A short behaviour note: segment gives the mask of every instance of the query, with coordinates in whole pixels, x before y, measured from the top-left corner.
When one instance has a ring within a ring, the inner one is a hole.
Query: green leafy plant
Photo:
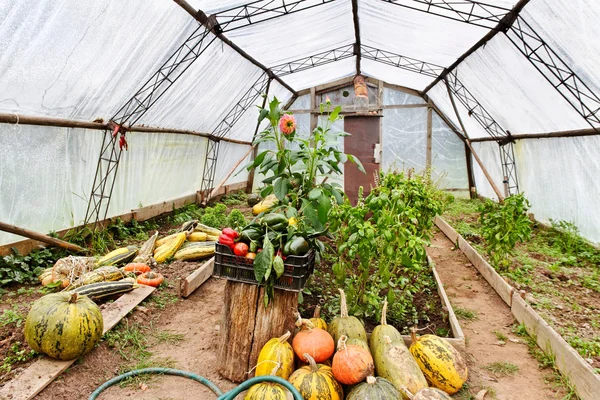
[[[489,200],[482,204],[480,211],[480,221],[482,225],[481,231],[486,244],[486,250],[493,265],[498,269],[504,271],[508,270],[509,262],[509,256],[518,242],[523,242],[530,239],[532,230],[532,223],[527,214],[530,204],[523,194],[518,194],[506,198],[502,204],[496,203]]]
[[[205,209],[200,221],[203,224],[214,228],[221,229],[227,225],[228,221],[226,213],[227,208],[225,204],[220,203],[212,207],[208,207]]]
[[[59,254],[63,254],[63,252],[53,250],[45,248],[41,249],[36,249],[26,256],[21,255],[16,248],[12,248],[14,254],[0,257],[0,286],[16,283],[33,283],[37,281],[37,277],[43,269],[50,267],[53,265]]]
[[[247,222],[243,214],[240,210],[236,209],[232,209],[227,218],[227,226],[232,228],[235,229],[240,229],[247,225]]]
[[[11,372],[13,365],[17,363],[27,362],[36,356],[36,352],[33,350],[25,348],[21,348],[21,342],[18,341],[13,343],[8,351],[6,356],[3,360],[2,365],[0,365],[0,372],[7,373]]]

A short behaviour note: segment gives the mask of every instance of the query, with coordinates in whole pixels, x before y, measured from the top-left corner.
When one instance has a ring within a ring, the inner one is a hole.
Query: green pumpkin
[[[340,295],[340,317],[337,317],[332,320],[328,327],[328,331],[333,338],[335,343],[339,342],[340,337],[344,335],[350,338],[362,339],[363,341],[367,342],[367,335],[363,325],[359,319],[353,316],[349,316],[347,308],[346,297],[343,290],[339,289]]]
[[[247,200],[247,205],[251,207],[255,205],[261,201],[261,197],[257,194],[256,193],[252,193],[248,195]]]
[[[47,295],[34,302],[28,314],[25,325],[25,339],[32,349],[59,360],[70,360],[75,359],[88,352],[100,341],[103,331],[103,318],[99,307],[86,296],[80,296],[76,293],[61,292]]]
[[[354,345],[362,347],[370,353],[371,353],[371,351],[366,341],[356,338],[349,338],[346,343],[346,345]]]
[[[401,398],[401,395],[397,388],[389,381],[380,377],[368,376],[366,381],[355,385],[348,395],[346,400],[384,400],[397,399]]]
[[[388,306],[387,299],[383,303],[380,325],[376,326],[372,332],[369,338],[369,346],[372,353],[376,351],[377,347],[381,346],[385,341],[383,336],[389,336],[392,341],[403,340],[401,335],[399,331],[394,327],[387,324],[386,313],[387,315],[387,304]]]

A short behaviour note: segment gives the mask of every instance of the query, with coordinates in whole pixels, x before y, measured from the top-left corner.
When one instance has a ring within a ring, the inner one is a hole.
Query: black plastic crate
[[[245,257],[234,255],[231,249],[225,245],[217,243],[216,248],[213,276],[225,278],[229,280],[251,284],[258,285],[254,272],[253,260]],[[315,252],[312,248],[305,256],[288,256],[284,261],[285,269],[283,275],[275,281],[274,287],[280,289],[297,292],[303,289],[306,282],[314,270]]]

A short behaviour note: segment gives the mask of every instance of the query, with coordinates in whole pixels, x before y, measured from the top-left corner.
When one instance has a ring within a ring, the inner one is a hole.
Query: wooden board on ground
[[[447,309],[449,317],[449,322],[451,327],[452,333],[454,338],[458,340],[462,340],[462,345],[464,349],[464,343],[465,337],[461,327],[455,314],[453,308],[447,295],[444,288],[443,284],[435,267],[433,260],[428,256],[427,257],[428,263],[432,266],[432,270],[437,286],[438,293],[442,301],[442,305]]]
[[[529,335],[537,339],[538,346],[543,349],[545,353],[553,355],[556,366],[561,373],[568,377],[570,383],[574,386],[579,397],[583,400],[597,400],[600,393],[600,378],[586,361],[547,323],[520,297],[518,293],[514,293],[513,297],[511,310],[517,321],[525,326]]]
[[[77,360],[61,361],[44,356],[34,363],[17,376],[5,384],[0,390],[0,400],[28,400],[33,398],[54,380],[58,376]],[[104,323],[104,334],[111,329],[126,315],[156,289],[153,287],[140,285],[140,287],[131,292],[125,294],[115,301],[107,305],[102,312]]]
[[[456,244],[458,240],[459,234],[444,220],[440,217],[436,215],[435,221],[434,221],[436,225],[452,242]]]
[[[193,272],[186,278],[180,282],[181,297],[188,297],[209,278],[211,277],[213,272],[215,259],[216,258],[212,257],[201,266]]]

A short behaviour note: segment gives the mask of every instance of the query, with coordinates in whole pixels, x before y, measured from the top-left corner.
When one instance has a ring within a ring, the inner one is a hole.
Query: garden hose
[[[302,396],[292,384],[282,378],[277,376],[261,376],[252,378],[244,382],[240,385],[228,392],[224,394],[216,385],[206,378],[190,372],[168,368],[147,368],[130,371],[109,380],[96,389],[87,400],[96,400],[102,391],[126,379],[145,374],[150,374],[173,375],[192,379],[206,386],[218,396],[217,400],[232,400],[241,392],[248,389],[254,384],[264,382],[271,382],[279,384],[283,386],[291,392],[295,400],[303,400]]]

